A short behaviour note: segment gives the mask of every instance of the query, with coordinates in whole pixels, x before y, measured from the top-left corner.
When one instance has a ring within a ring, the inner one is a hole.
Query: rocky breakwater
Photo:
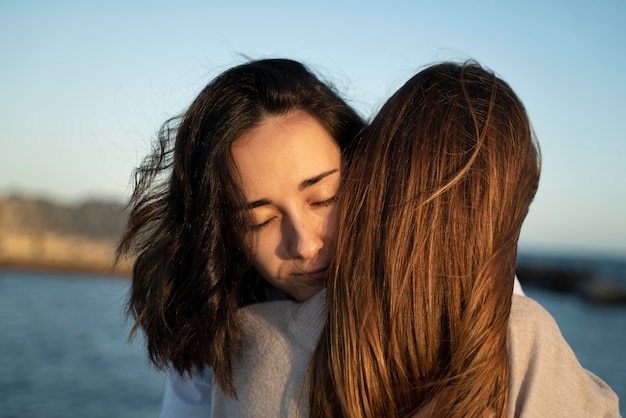
[[[569,258],[554,258],[546,257],[521,260],[518,264],[517,275],[523,287],[538,286],[555,292],[575,294],[592,303],[609,304],[626,304],[626,262],[603,260],[589,260]]]

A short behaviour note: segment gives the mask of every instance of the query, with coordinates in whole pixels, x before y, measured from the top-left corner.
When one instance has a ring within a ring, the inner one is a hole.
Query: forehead
[[[257,126],[243,135],[232,144],[232,153],[236,168],[240,174],[246,198],[251,199],[252,195],[274,192],[278,192],[326,171],[339,168],[341,159],[339,147],[336,142],[316,119],[305,112],[292,112],[285,115],[267,117]]]

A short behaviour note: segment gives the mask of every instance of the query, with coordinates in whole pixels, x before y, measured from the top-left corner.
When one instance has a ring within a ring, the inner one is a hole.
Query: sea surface
[[[165,376],[148,366],[139,338],[132,346],[127,341],[130,324],[124,322],[123,305],[129,285],[127,280],[103,276],[33,273],[0,270],[0,418],[67,417],[158,417]],[[626,416],[626,305],[605,305],[593,304],[574,294],[556,293],[535,287],[524,287],[526,294],[540,303],[553,315],[582,365],[604,379],[620,397],[621,414]]]
[[[164,381],[164,377],[148,366],[138,340],[133,346],[126,343],[130,325],[123,322],[123,304],[129,285],[129,281],[116,278],[91,276],[25,273],[0,270],[0,418],[107,417],[158,417]]]

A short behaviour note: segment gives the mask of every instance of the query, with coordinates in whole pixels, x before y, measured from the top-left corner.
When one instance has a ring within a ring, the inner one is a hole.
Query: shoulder
[[[521,295],[514,294],[513,296],[509,321],[509,332],[513,331],[515,334],[524,333],[536,333],[539,329],[543,332],[560,333],[558,326],[553,318],[542,306],[532,299]]]
[[[509,321],[507,349],[509,353],[510,377],[509,415],[522,416],[619,416],[617,395],[602,380],[582,367],[568,343],[564,339],[554,318],[536,302],[526,297],[513,295],[511,311]]]
[[[212,390],[214,386],[212,369],[207,367],[202,373],[195,369],[191,375],[187,376],[182,376],[178,374],[174,368],[170,366],[167,371],[165,387],[162,403],[160,418],[172,418],[184,416],[190,418],[211,416],[212,400]]]
[[[266,302],[247,306],[239,310],[240,318],[244,335],[252,334],[258,336],[264,333],[271,334],[281,333],[287,338],[293,338],[297,340],[304,340],[317,339],[324,325],[326,312],[325,297],[326,290],[322,290],[305,302],[299,303],[291,301],[284,301]]]

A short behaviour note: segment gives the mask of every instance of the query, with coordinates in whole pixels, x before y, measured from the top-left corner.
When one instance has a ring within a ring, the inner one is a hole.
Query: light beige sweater
[[[564,339],[556,323],[550,314],[533,300],[525,297],[514,295],[509,323],[507,347],[509,352],[510,377],[508,417],[620,417],[617,395],[599,378],[581,366],[570,347]]]
[[[300,406],[301,417],[308,416],[307,394],[301,390],[308,365],[325,321],[325,292],[321,292],[308,301],[300,304],[286,301],[264,303],[250,306],[241,310],[245,344],[242,357],[234,365],[234,376],[238,397],[237,401],[223,393],[216,382],[212,385],[213,394],[211,405],[213,417],[297,417],[300,394],[304,393]],[[618,399],[615,393],[600,379],[581,367],[571,349],[562,336],[553,318],[537,303],[526,297],[514,295],[509,324],[509,351],[511,375],[508,415],[514,417],[619,417]]]

